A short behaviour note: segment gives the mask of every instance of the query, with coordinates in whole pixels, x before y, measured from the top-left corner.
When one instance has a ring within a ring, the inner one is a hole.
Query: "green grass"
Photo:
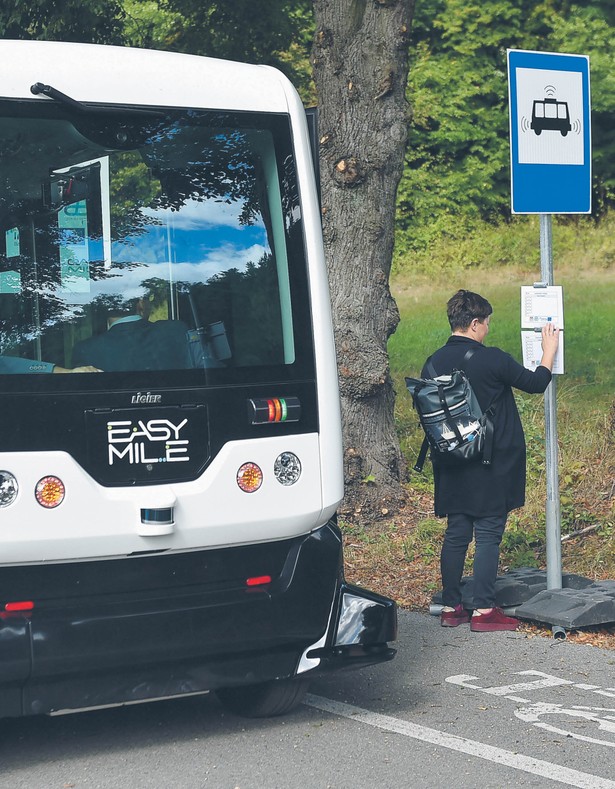
[[[564,287],[565,336],[565,374],[557,378],[560,495],[562,508],[562,532],[569,532],[598,523],[597,537],[607,539],[613,532],[612,492],[615,446],[609,414],[615,398],[615,221],[609,219],[597,227],[587,222],[554,223],[554,282]],[[486,228],[483,235],[452,247],[443,242],[427,260],[398,261],[391,285],[401,314],[401,323],[389,342],[390,366],[397,390],[396,417],[402,447],[411,468],[423,438],[404,383],[404,376],[418,376],[426,357],[445,342],[450,333],[446,317],[446,301],[459,287],[476,291],[488,298],[494,309],[487,344],[499,346],[521,361],[520,324],[520,285],[529,285],[540,279],[539,227],[535,219],[494,229]],[[544,540],[544,421],[543,398],[520,394],[518,398],[528,446],[528,493],[526,507],[512,515],[502,553],[510,565],[541,563]],[[605,552],[597,548],[600,560],[596,573],[615,578],[615,559],[605,559]],[[423,491],[431,489],[429,469],[424,475],[412,474],[410,487]]]
[[[394,375],[418,375],[427,356],[445,342],[450,333],[446,317],[446,302],[459,287],[478,291],[489,300],[494,310],[486,344],[497,345],[521,361],[520,320],[520,286],[532,284],[532,277],[522,272],[506,272],[504,282],[498,281],[498,272],[491,271],[482,272],[461,272],[455,277],[420,283],[412,287],[410,274],[398,275],[391,285],[400,310],[401,323],[389,343],[390,364]],[[574,394],[584,406],[604,405],[615,390],[615,270],[586,272],[565,271],[555,281],[564,287],[565,341],[565,374],[558,378],[560,388],[566,391],[574,390]],[[534,278],[539,279],[539,271]]]

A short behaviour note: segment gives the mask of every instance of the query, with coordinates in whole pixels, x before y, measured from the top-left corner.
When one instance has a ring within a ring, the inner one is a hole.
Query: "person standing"
[[[441,569],[443,593],[442,626],[454,627],[469,622],[473,633],[517,629],[518,619],[506,616],[495,604],[495,585],[498,569],[500,545],[509,512],[525,504],[526,450],[523,430],[513,393],[513,388],[529,393],[544,393],[551,380],[553,364],[559,341],[559,329],[549,322],[542,329],[542,359],[535,371],[528,370],[499,348],[483,346],[489,330],[492,311],[490,303],[480,295],[466,290],[459,290],[447,303],[447,315],[452,333],[445,345],[428,359],[438,375],[448,375],[455,369],[464,369],[484,413],[493,406],[494,435],[491,465],[484,465],[479,461],[451,466],[434,465],[434,507],[436,516],[448,518],[441,555]],[[476,543],[473,567],[474,589],[474,608],[472,616],[462,607],[461,582],[467,550],[473,537]],[[433,377],[424,366],[421,376],[425,378]],[[463,360],[470,348],[474,350],[469,359]]]

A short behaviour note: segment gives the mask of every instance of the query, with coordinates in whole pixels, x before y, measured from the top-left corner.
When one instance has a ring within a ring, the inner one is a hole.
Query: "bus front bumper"
[[[397,635],[396,605],[392,600],[347,583],[343,578],[341,534],[333,521],[311,533],[275,544],[246,546],[191,553],[178,557],[145,557],[49,567],[21,568],[19,576],[0,568],[10,589],[11,577],[22,600],[29,582],[33,590],[46,589],[46,594],[29,613],[0,614],[0,717],[40,714],[164,698],[299,676],[306,677],[390,660],[396,652],[388,645]],[[253,587],[241,585],[233,577],[255,566],[272,577],[271,583]],[[208,575],[209,583],[203,585],[201,576]]]

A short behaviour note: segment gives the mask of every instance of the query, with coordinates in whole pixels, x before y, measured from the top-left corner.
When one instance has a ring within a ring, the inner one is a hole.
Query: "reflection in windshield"
[[[74,123],[54,117],[29,117],[22,107],[22,117],[0,117],[0,223],[0,355],[24,359],[61,368],[92,367],[105,371],[241,367],[292,364],[295,358],[287,240],[300,218],[290,156],[288,124],[279,117],[260,124],[227,114],[186,112],[167,117],[91,116]]]

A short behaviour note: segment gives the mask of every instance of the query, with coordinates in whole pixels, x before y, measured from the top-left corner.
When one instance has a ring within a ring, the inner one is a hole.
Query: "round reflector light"
[[[0,471],[0,507],[6,507],[13,503],[17,497],[19,487],[16,479],[13,474],[7,471]]]
[[[237,483],[241,490],[247,493],[252,493],[259,489],[262,483],[263,479],[262,471],[258,465],[251,462],[247,462],[240,467],[237,473]]]
[[[38,503],[42,506],[49,509],[54,508],[61,504],[65,496],[65,487],[62,481],[58,478],[54,476],[45,476],[37,484],[35,490],[35,496]]]
[[[279,483],[285,486],[289,486],[295,484],[298,480],[301,474],[302,467],[299,459],[293,452],[284,452],[277,457],[274,466],[274,474]]]

